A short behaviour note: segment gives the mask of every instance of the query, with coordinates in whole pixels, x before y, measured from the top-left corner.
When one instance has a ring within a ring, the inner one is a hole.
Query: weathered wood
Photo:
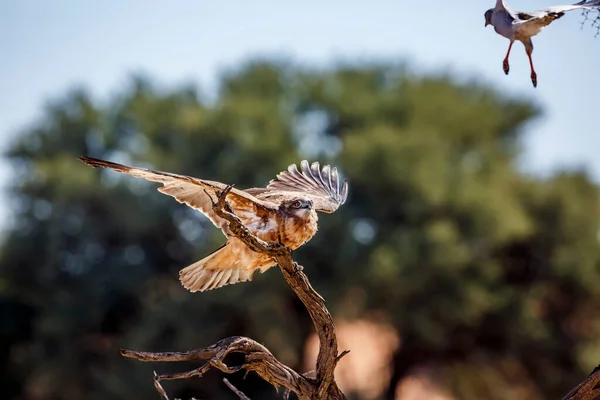
[[[577,386],[570,391],[562,400],[596,400],[600,399],[600,364],[590,373],[586,379]]]

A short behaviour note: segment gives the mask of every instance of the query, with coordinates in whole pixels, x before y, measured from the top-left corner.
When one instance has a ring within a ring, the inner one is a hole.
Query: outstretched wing
[[[516,12],[515,14],[523,27],[542,28],[548,25],[555,20],[564,16],[566,12],[578,9],[595,8],[600,8],[600,0],[583,0],[575,4],[555,6],[531,12]]]
[[[279,198],[286,194],[291,192],[298,193],[311,199],[316,210],[321,212],[332,213],[336,211],[340,205],[344,204],[348,195],[348,184],[346,178],[340,183],[337,168],[326,165],[321,168],[319,162],[313,162],[311,166],[306,159],[301,162],[301,172],[295,164],[291,164],[286,171],[279,173],[276,178],[270,181],[266,188],[257,188],[247,189],[246,192],[266,200]]]
[[[209,218],[214,225],[221,229],[227,237],[229,233],[228,221],[215,214],[212,208],[212,203],[217,197],[218,193],[228,186],[219,182],[204,180],[182,175],[142,168],[132,167],[108,161],[83,156],[79,159],[86,164],[95,168],[98,167],[109,168],[121,173],[127,174],[154,182],[158,182],[164,185],[157,189],[163,193],[173,197],[178,201],[200,211]],[[258,199],[250,194],[243,191],[232,188],[227,197],[227,203],[245,225],[255,221],[253,220],[259,217],[257,211],[275,211],[277,206],[267,201]]]
[[[528,36],[536,34],[555,20],[560,18],[564,16],[564,12],[550,12],[537,14],[537,12],[532,13],[517,13],[519,29],[524,29],[529,32]]]

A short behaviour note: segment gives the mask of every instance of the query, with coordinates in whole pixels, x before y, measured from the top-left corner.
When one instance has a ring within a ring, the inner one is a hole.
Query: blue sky
[[[324,65],[342,59],[365,59],[382,57],[407,58],[417,69],[453,71],[460,76],[477,77],[509,92],[532,99],[542,105],[546,114],[528,128],[523,166],[542,175],[564,166],[587,166],[596,180],[600,182],[600,133],[597,117],[600,107],[595,100],[600,96],[600,39],[589,25],[581,29],[582,16],[576,11],[555,22],[534,39],[534,56],[539,82],[537,90],[530,85],[528,60],[520,43],[514,46],[509,77],[502,72],[502,61],[509,42],[484,26],[483,12],[494,5],[494,1],[473,0],[428,2],[399,0],[359,1],[341,0],[289,2],[270,0],[239,1],[161,0],[107,0],[100,2],[73,0],[0,0],[0,148],[5,150],[8,140],[39,116],[45,102],[76,85],[85,85],[100,99],[118,91],[130,73],[142,71],[169,85],[192,81],[209,90],[221,70],[254,55],[286,55],[301,62]],[[516,0],[508,4],[519,11],[529,11],[561,3],[550,0]],[[5,188],[10,171],[5,162],[0,162],[0,189]],[[6,207],[0,207],[0,227],[7,214]]]

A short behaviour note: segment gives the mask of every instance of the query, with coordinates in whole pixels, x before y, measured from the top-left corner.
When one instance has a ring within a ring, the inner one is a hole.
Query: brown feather
[[[227,237],[228,233],[228,221],[217,216],[212,209],[212,203],[217,197],[217,193],[225,189],[228,185],[218,182],[199,179],[187,176],[149,169],[132,167],[108,161],[86,157],[79,157],[85,164],[95,167],[109,168],[121,173],[127,174],[154,182],[162,183],[164,186],[157,188],[160,192],[173,197],[179,202],[187,205],[200,211],[210,219],[213,224],[222,230]],[[260,200],[244,191],[232,188],[227,197],[227,202],[236,214],[251,215],[249,212],[259,209],[274,211],[278,208],[278,204]],[[253,220],[247,220],[240,216],[244,224],[251,224]]]
[[[274,261],[264,254],[255,252],[250,249],[242,242],[235,238],[231,238],[220,248],[203,259],[181,270],[179,274],[181,283],[184,287],[192,292],[212,290],[223,286],[240,282],[251,281],[256,270],[260,270],[262,272],[275,265]]]

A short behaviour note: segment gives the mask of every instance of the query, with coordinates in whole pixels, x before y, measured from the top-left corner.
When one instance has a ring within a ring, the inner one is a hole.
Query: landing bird
[[[537,87],[537,75],[534,68],[532,58],[532,54],[534,47],[531,38],[539,33],[547,26],[555,20],[564,16],[566,12],[578,9],[585,9],[600,8],[600,0],[584,0],[571,5],[556,6],[532,12],[519,12],[513,11],[507,8],[503,0],[497,0],[495,8],[490,9],[485,12],[485,26],[493,25],[496,32],[511,41],[505,58],[503,61],[503,67],[505,74],[509,74],[509,57],[513,43],[517,40],[522,42],[529,60],[531,71],[531,80],[534,87]]]
[[[264,188],[255,188],[240,190],[234,188],[227,194],[226,201],[233,212],[253,234],[264,241],[281,243],[290,249],[295,250],[311,239],[317,231],[318,212],[333,213],[347,200],[348,186],[346,179],[340,183],[337,169],[326,164],[322,169],[317,161],[309,165],[308,161],[302,160],[300,172],[295,164],[290,165],[287,170],[280,173]],[[107,168],[164,185],[157,190],[195,209],[207,216],[216,227],[220,228],[227,238],[225,244],[203,259],[181,270],[179,274],[182,285],[191,292],[212,290],[223,286],[251,280],[255,271],[263,272],[277,264],[266,254],[255,252],[231,234],[228,221],[218,216],[213,210],[213,203],[219,193],[229,186],[223,183],[165,172],[127,166],[108,161],[86,157],[79,157],[88,166]]]

